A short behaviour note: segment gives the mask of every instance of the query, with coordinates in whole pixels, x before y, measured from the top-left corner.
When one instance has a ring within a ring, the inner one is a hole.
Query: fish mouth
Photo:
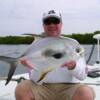
[[[47,74],[53,70],[55,68],[50,67],[46,69],[41,72],[39,80],[36,82],[39,82],[43,80]]]

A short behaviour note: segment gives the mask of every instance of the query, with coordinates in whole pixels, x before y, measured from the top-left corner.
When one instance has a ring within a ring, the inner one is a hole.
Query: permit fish
[[[31,63],[33,70],[36,70],[39,74],[40,72],[40,76],[38,80],[36,81],[38,82],[42,80],[45,76],[49,72],[53,70],[58,67],[59,67],[66,62],[72,60],[76,61],[81,57],[83,56],[84,52],[84,48],[75,40],[70,38],[64,37],[48,37],[44,38],[41,38],[41,39],[37,41],[32,43],[30,46],[23,54],[16,58],[3,56],[0,56],[0,60],[3,61],[4,61],[10,64],[10,69],[9,71],[7,80],[5,84],[7,85],[11,79],[14,73],[16,68],[20,62],[21,59],[26,58],[30,63],[31,61]]]

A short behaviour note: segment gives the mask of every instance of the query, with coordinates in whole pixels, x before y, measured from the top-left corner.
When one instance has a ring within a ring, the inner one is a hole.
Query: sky
[[[43,33],[42,21],[42,17],[43,13],[53,9],[58,11],[60,12],[62,16],[63,24],[62,32],[63,34],[80,33],[84,33],[93,32],[99,30],[100,30],[100,0],[0,0],[0,36],[16,35],[20,35],[24,33],[30,33],[41,34],[42,31]]]

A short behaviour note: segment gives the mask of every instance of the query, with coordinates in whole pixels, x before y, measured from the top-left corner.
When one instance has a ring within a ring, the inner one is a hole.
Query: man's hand
[[[24,57],[20,59],[20,63],[25,66],[31,69],[33,69],[33,65],[25,58]]]
[[[70,70],[74,69],[76,66],[76,62],[74,61],[68,61],[70,62],[66,62],[60,67],[65,67],[69,69]]]

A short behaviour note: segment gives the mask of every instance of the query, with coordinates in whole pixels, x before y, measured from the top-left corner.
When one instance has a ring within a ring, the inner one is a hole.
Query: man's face
[[[44,20],[43,24],[44,32],[45,32],[47,36],[59,36],[61,32],[62,24],[60,20],[56,18],[52,17],[50,18],[49,18],[45,20]]]

